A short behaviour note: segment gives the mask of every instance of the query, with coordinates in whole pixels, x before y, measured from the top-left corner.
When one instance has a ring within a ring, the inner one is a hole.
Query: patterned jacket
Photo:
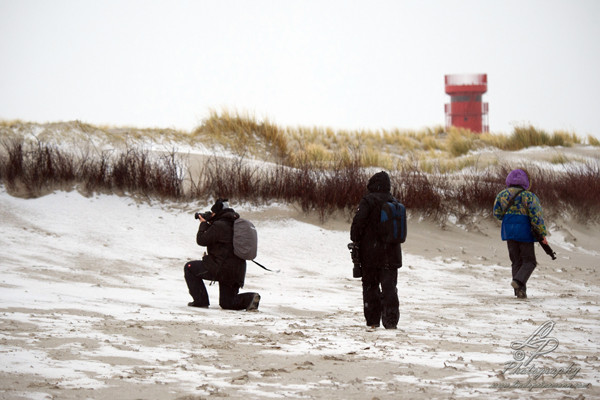
[[[524,190],[517,196],[512,206],[504,212],[509,200],[522,188],[518,187],[509,187],[498,194],[495,201],[493,209],[493,216],[502,221],[501,236],[503,240],[513,240],[523,242],[535,242],[537,240],[532,231],[541,239],[547,235],[547,230],[544,222],[542,208],[538,198],[534,193]]]

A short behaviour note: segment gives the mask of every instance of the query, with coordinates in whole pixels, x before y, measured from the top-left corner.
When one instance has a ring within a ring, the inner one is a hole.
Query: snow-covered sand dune
[[[253,219],[259,232],[259,262],[279,272],[267,272],[249,262],[245,290],[258,291],[263,298],[258,312],[227,312],[218,308],[218,285],[208,286],[212,302],[210,309],[189,308],[182,267],[187,260],[200,258],[204,249],[194,244],[197,225],[192,212],[206,209],[209,204],[162,204],[106,195],[85,197],[76,192],[58,192],[36,199],[16,199],[0,189],[0,398],[52,399],[117,398],[197,399],[211,396],[234,398],[508,398],[600,398],[599,320],[598,235],[569,241],[574,232],[557,227],[550,241],[560,255],[554,263],[538,250],[539,266],[530,282],[529,299],[522,301],[512,296],[507,252],[491,223],[472,233],[455,226],[443,231],[428,223],[409,222],[409,237],[404,247],[404,267],[399,271],[400,319],[399,330],[366,329],[362,313],[360,280],[351,278],[347,221],[337,221],[334,228],[293,217],[294,209],[279,205],[258,209],[230,202],[240,213]],[[580,368],[575,375],[542,376],[531,381],[541,387],[500,389],[497,385],[528,381],[528,375],[504,372],[507,362],[516,361],[511,342],[523,342],[548,320],[555,324],[546,337],[558,340],[558,348],[530,362],[536,369]],[[585,388],[555,388],[551,384],[590,385]]]

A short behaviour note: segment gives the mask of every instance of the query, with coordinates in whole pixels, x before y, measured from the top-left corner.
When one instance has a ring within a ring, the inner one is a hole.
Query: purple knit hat
[[[515,186],[519,186],[526,190],[528,190],[530,186],[529,178],[527,174],[524,170],[520,169],[515,169],[509,173],[506,179],[506,187]]]

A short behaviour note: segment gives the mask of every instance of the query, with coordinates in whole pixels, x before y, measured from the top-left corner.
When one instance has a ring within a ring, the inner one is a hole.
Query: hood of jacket
[[[381,171],[373,175],[369,180],[367,186],[368,191],[372,193],[385,193],[390,192],[391,188],[391,184],[389,175],[385,171]]]
[[[218,212],[211,218],[211,222],[213,222],[219,220],[226,220],[233,221],[239,218],[240,217],[238,213],[236,212],[231,208],[225,208],[227,209],[223,209]]]
[[[530,187],[530,183],[528,175],[524,170],[520,169],[515,169],[509,173],[507,177],[505,182],[507,187],[517,186],[521,187],[527,191]]]

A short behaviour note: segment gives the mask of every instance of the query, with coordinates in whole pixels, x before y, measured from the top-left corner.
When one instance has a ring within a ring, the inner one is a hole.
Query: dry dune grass
[[[78,187],[88,192],[101,191],[125,192],[171,199],[184,199],[222,196],[255,202],[282,201],[300,204],[305,211],[317,211],[322,218],[338,210],[352,210],[361,198],[367,181],[375,168],[388,170],[398,185],[393,192],[408,208],[442,221],[450,215],[463,216],[473,212],[487,213],[509,170],[518,166],[528,168],[536,183],[536,192],[544,195],[544,202],[551,212],[567,212],[584,221],[598,219],[600,205],[595,199],[600,198],[600,164],[598,160],[574,159],[557,152],[549,161],[556,164],[564,164],[564,168],[543,171],[532,162],[507,163],[493,157],[485,158],[472,150],[487,148],[516,150],[532,146],[570,146],[585,143],[574,134],[566,132],[547,133],[532,127],[516,128],[511,135],[476,134],[459,129],[451,129],[447,132],[437,128],[420,131],[337,131],[327,128],[281,128],[273,123],[234,113],[213,113],[193,132],[164,129],[118,128],[86,124],[79,121],[60,123],[34,124],[17,121],[0,121],[0,180],[11,190],[26,196],[38,196],[57,187]],[[238,155],[233,157],[208,157],[200,167],[201,174],[193,175],[188,164],[174,151],[153,152],[145,149],[145,142],[175,143],[223,147]],[[95,142],[112,144],[109,150],[97,148]],[[269,163],[247,163],[252,157]],[[66,141],[74,145],[61,146]],[[572,187],[584,188],[573,192]],[[588,144],[595,144],[589,137]]]
[[[15,139],[3,139],[0,154],[0,181],[13,193],[28,197],[36,197],[58,188],[77,188],[86,192],[111,192],[174,200],[185,200],[215,197],[230,197],[257,204],[279,201],[298,204],[307,212],[317,212],[322,219],[340,210],[344,212],[352,211],[364,193],[367,181],[374,170],[362,166],[364,159],[358,155],[352,160],[340,158],[326,165],[307,158],[294,168],[282,163],[269,164],[267,169],[264,164],[250,163],[243,157],[208,157],[202,166],[202,173],[197,176],[185,177],[186,167],[176,153],[155,153],[129,146],[122,151],[93,153],[76,155],[51,144],[28,143]],[[500,164],[469,172],[443,172],[442,165],[436,165],[433,172],[424,171],[417,161],[407,162],[389,172],[394,183],[393,192],[409,209],[442,223],[451,215],[463,218],[474,214],[489,214],[495,196],[504,186],[505,175],[516,165]],[[583,222],[598,220],[600,213],[600,162],[587,162],[573,165],[563,170],[544,170],[532,164],[521,163],[520,167],[527,168],[535,184],[535,191],[543,200],[545,208],[550,212],[570,215]],[[187,178],[189,185],[183,185]]]
[[[513,151],[535,146],[561,146],[565,147],[586,143],[574,133],[562,131],[556,131],[551,134],[531,126],[516,127],[511,135],[483,133],[478,134],[459,128],[450,128],[446,133],[442,127],[427,128],[421,131],[402,130],[352,131],[313,127],[279,127],[268,121],[258,122],[255,117],[227,111],[218,112],[212,111],[209,117],[192,133],[192,137],[200,139],[204,136],[210,137],[213,143],[217,143],[238,152],[242,150],[245,154],[260,155],[267,151],[271,157],[293,167],[307,160],[320,163],[337,162],[340,158],[351,162],[355,161],[354,154],[360,154],[361,166],[395,169],[399,160],[410,158],[432,162],[431,159],[450,159],[467,155],[471,151],[487,148]],[[445,163],[444,169],[461,168],[466,162]],[[586,142],[591,145],[598,145],[598,141],[590,136]]]
[[[485,133],[478,134],[459,128],[450,128],[447,132],[441,127],[428,128],[420,131],[406,130],[351,131],[317,127],[280,127],[266,119],[260,121],[254,116],[226,110],[219,112],[213,110],[192,133],[172,129],[96,126],[77,121],[33,125],[20,121],[0,121],[2,136],[35,129],[37,139],[47,142],[57,138],[71,141],[95,138],[121,145],[144,140],[214,146],[218,145],[242,156],[249,156],[282,163],[289,166],[296,167],[308,161],[322,165],[333,164],[343,160],[348,163],[354,163],[358,157],[362,166],[396,169],[410,161],[418,160],[425,170],[457,171],[473,164],[474,158],[469,156],[470,152],[486,148],[514,151],[534,146],[558,146],[567,147],[582,143],[600,147],[600,142],[592,136],[582,139],[572,132],[556,131],[551,134],[531,126],[516,127],[510,135]],[[465,160],[457,159],[466,156]]]

